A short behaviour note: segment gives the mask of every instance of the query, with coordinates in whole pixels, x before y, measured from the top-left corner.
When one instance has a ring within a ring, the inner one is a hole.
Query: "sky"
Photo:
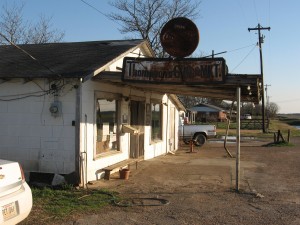
[[[264,82],[267,86],[266,101],[277,103],[280,113],[300,113],[300,72],[297,66],[300,65],[300,30],[299,26],[300,18],[300,0],[202,0],[200,6],[200,17],[193,21],[198,28],[200,35],[200,40],[197,48],[193,54],[195,56],[210,55],[213,50],[215,54],[226,51],[228,52],[217,56],[225,58],[230,73],[245,74],[260,74],[260,60],[259,49],[257,45],[259,34],[255,31],[248,32],[248,28],[255,28],[259,24],[263,27],[270,27],[271,31],[265,30],[260,31],[265,37],[262,47]],[[0,14],[4,4],[18,4],[25,3],[23,11],[24,19],[35,22],[43,15],[50,17],[53,27],[65,32],[64,42],[92,41],[101,40],[123,40],[127,35],[119,33],[120,24],[107,18],[105,14],[117,10],[108,4],[109,0],[83,0],[95,8],[89,6],[80,0],[0,0]]]

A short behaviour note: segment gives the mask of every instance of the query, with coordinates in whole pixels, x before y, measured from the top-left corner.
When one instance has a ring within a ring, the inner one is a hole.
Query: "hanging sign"
[[[166,23],[163,27],[160,34],[160,38],[161,44],[163,48],[169,55],[180,58],[183,58],[192,54],[197,47],[199,42],[200,38],[199,32],[196,25],[190,20],[186,18],[182,17],[177,17],[179,18],[174,18]]]
[[[122,80],[128,82],[158,83],[183,84],[194,84],[215,83],[219,83],[224,81],[227,72],[226,65],[224,58],[193,58],[181,59],[177,60],[164,58],[139,58],[125,57],[123,63]]]

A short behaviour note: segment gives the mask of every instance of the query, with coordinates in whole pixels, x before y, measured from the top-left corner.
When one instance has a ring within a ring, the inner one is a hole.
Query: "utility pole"
[[[262,27],[258,22],[258,26],[255,28],[248,28],[248,30],[249,32],[253,30],[258,30],[258,40],[260,55],[260,66],[261,72],[262,86],[261,84],[262,90],[262,118],[263,122],[262,123],[262,127],[263,133],[266,133],[265,122],[265,102],[264,85],[263,67],[262,50],[261,44],[264,42],[264,37],[265,36],[261,35],[261,30],[269,30],[272,28],[268,27]]]
[[[270,109],[269,107],[270,105],[268,91],[268,87],[272,85],[270,85],[266,84],[265,87],[266,99],[267,103],[266,101],[267,111],[266,115],[267,113],[266,117],[267,115],[267,130],[269,127],[269,123]]]
[[[267,107],[269,104],[269,100],[268,91],[268,87],[272,86],[268,84],[265,84],[265,89],[266,95],[267,105],[266,103]]]

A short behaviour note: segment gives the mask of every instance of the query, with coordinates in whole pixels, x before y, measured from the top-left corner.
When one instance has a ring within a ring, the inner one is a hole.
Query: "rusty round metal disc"
[[[182,17],[178,17],[171,20],[166,23],[162,29],[160,36],[161,45],[166,52],[170,55],[175,57],[182,58],[190,55],[194,52],[198,45],[200,37],[199,36],[199,32],[196,25],[190,20],[186,18]]]

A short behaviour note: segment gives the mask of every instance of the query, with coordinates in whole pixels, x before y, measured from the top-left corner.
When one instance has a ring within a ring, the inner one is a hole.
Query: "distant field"
[[[297,114],[278,114],[278,119],[281,121],[293,126],[300,126],[300,113],[295,113]]]
[[[300,119],[300,113],[295,113],[293,114],[278,114],[278,116],[283,117],[289,118]]]
[[[279,130],[285,135],[283,136],[287,136],[288,131],[290,130],[292,136],[300,136],[300,129],[298,129],[294,126],[300,126],[300,114],[281,114],[275,119],[271,119],[267,133],[263,134],[261,129],[245,129],[241,128],[241,135],[246,136],[267,137],[273,137],[274,132],[276,132]],[[220,135],[224,135],[226,132],[227,122],[222,122],[224,123],[218,123],[217,126],[217,134]],[[236,123],[231,123],[230,128],[229,135],[235,135],[236,133],[235,128],[236,130]]]

